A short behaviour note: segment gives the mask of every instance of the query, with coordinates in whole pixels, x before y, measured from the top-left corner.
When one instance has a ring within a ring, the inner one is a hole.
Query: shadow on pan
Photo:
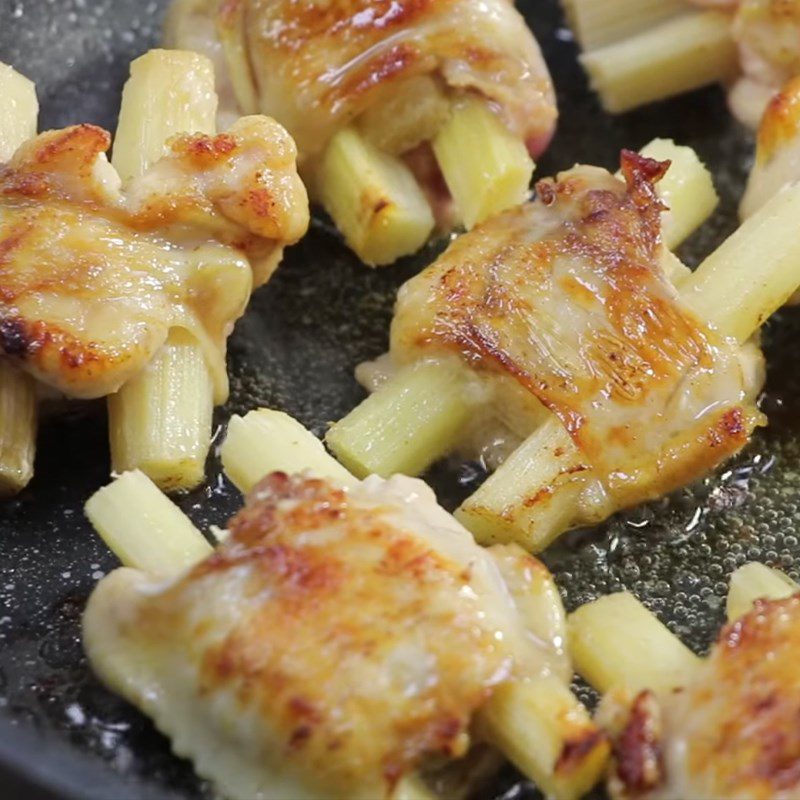
[[[211,797],[209,789],[195,778],[189,765],[170,755],[168,744],[142,716],[104,690],[90,674],[79,643],[80,613],[93,584],[116,564],[82,517],[82,503],[107,480],[106,421],[100,404],[75,419],[50,421],[42,431],[35,481],[21,497],[0,506],[0,792],[3,797],[150,800]],[[787,570],[796,579],[800,514],[800,381],[792,357],[792,340],[800,334],[798,316],[785,313],[766,333],[770,373],[764,405],[772,423],[726,472],[661,502],[614,519],[601,528],[574,535],[547,558],[563,588],[570,608],[608,591],[628,588],[641,596],[662,619],[698,651],[707,648],[721,620],[727,574],[746,560],[758,558]],[[230,342],[232,397],[217,421],[260,404],[284,408],[318,433],[358,402],[362,393],[352,377],[355,364],[384,351],[396,286],[433,258],[437,247],[392,268],[372,272],[358,265],[323,222],[316,221],[309,236],[289,253],[275,280],[258,292]],[[728,116],[721,91],[709,90],[615,119],[603,115],[586,86],[554,0],[529,0],[521,5],[544,48],[557,85],[562,118],[555,145],[538,166],[543,176],[581,161],[614,167],[621,147],[637,148],[658,135],[694,146],[715,172],[723,201],[719,211],[682,253],[693,264],[735,227],[735,206],[749,165],[751,140]],[[0,0],[0,57],[37,81],[44,129],[88,120],[111,128],[129,60],[156,42],[164,3],[139,0]],[[180,500],[197,524],[224,523],[240,499],[211,466],[208,486]],[[439,464],[430,477],[442,501],[451,508],[484,477],[476,464]],[[483,796],[536,797],[535,793],[509,770]]]

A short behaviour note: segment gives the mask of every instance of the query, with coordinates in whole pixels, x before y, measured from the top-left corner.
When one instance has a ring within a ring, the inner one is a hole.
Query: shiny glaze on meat
[[[266,117],[247,117],[219,136],[187,135],[173,139],[164,158],[120,191],[119,177],[105,159],[111,136],[102,129],[87,124],[45,133],[25,143],[0,170],[0,352],[39,379],[72,397],[89,398],[112,393],[148,363],[172,327],[185,327],[205,346],[219,402],[228,394],[224,360],[226,337],[243,311],[253,284],[265,281],[279,261],[283,246],[299,239],[308,225],[308,200],[295,168],[295,147],[284,130]]]
[[[556,117],[553,87],[537,43],[510,0],[322,0],[308,3],[292,0],[177,0],[170,14],[167,39],[172,45],[198,48],[224,62],[218,37],[237,38],[237,53],[246,52],[248,81],[254,87],[258,108],[283,123],[298,143],[301,162],[320,153],[332,135],[368,109],[386,100],[404,80],[421,75],[433,75],[445,90],[474,92],[487,98],[512,130],[526,143],[534,156],[544,150],[553,135]],[[235,90],[230,86],[221,93],[231,96]]]
[[[657,698],[646,692],[635,699],[616,744],[616,767],[610,783],[613,796],[619,800],[685,800],[692,797],[707,800],[789,800],[800,796],[800,671],[797,667],[800,654],[800,595],[785,600],[757,602],[752,612],[724,628],[709,658],[702,664],[693,683],[669,697]]]
[[[663,209],[653,186],[667,166],[626,152],[622,160],[626,184],[599,168],[579,167],[539,184],[537,201],[502,214],[456,240],[435,263],[401,288],[392,327],[390,355],[395,365],[431,358],[458,358],[499,397],[504,392],[498,381],[512,379],[559,417],[616,508],[658,496],[705,474],[744,445],[760,416],[748,399],[738,349],[685,310],[661,269],[660,215]]]
[[[200,775],[212,778],[219,789],[232,798],[335,797],[377,798],[390,795],[399,778],[430,756],[459,756],[467,749],[471,717],[502,680],[553,674],[568,680],[572,671],[563,659],[563,620],[539,618],[534,631],[525,621],[534,609],[524,601],[526,585],[543,566],[520,551],[500,550],[496,559],[436,504],[432,491],[420,481],[398,476],[386,482],[374,477],[347,491],[318,479],[274,473],[253,489],[243,510],[229,522],[230,535],[211,557],[167,584],[131,569],[120,569],[103,580],[92,595],[84,619],[84,641],[92,665],[106,683],[148,713],[172,739],[175,752],[191,757]],[[514,577],[511,590],[504,583],[504,574]]]

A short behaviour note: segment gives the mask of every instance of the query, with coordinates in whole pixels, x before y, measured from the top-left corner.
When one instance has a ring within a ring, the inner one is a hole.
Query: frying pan
[[[79,640],[80,613],[94,584],[117,564],[82,516],[82,503],[109,478],[105,412],[99,404],[42,425],[35,480],[20,497],[0,505],[0,798],[77,798],[84,800],[180,800],[211,797],[211,793],[143,716],[102,688],[89,671]],[[744,453],[717,475],[658,503],[618,516],[601,527],[571,535],[546,556],[572,608],[603,593],[628,587],[699,653],[707,648],[722,620],[727,574],[747,560],[762,559],[798,578],[800,503],[800,383],[794,355],[800,321],[796,313],[784,312],[766,328],[765,341],[770,373],[762,406],[771,420]],[[354,366],[385,351],[395,288],[436,256],[442,242],[393,267],[375,271],[359,265],[323,218],[316,218],[308,236],[290,251],[272,283],[258,291],[230,341],[231,400],[216,418],[221,427],[231,414],[263,404],[284,409],[319,433],[353,407],[363,395],[353,377]],[[617,118],[605,115],[587,88],[555,0],[529,0],[520,6],[543,46],[557,85],[561,117],[559,136],[538,167],[543,177],[580,161],[614,168],[621,147],[637,148],[658,135],[695,147],[715,174],[723,202],[714,217],[681,253],[693,265],[736,227],[735,206],[751,160],[752,137],[728,116],[722,90],[710,89]],[[0,0],[0,56],[38,83],[42,129],[87,121],[113,128],[120,91],[130,60],[157,42],[165,0]],[[241,499],[221,476],[212,456],[207,487],[180,498],[180,504],[199,526],[224,523]],[[429,477],[443,503],[452,508],[484,478],[480,465],[452,460],[437,466]],[[481,797],[536,797],[534,791],[509,769]]]

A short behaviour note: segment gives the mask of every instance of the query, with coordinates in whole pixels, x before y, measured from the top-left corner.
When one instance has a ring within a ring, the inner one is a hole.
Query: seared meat
[[[580,167],[538,184],[537,201],[499,215],[456,240],[435,263],[400,290],[391,333],[390,361],[396,366],[424,359],[458,359],[471,370],[489,408],[504,406],[511,381],[558,416],[585,460],[568,478],[572,483],[591,467],[593,477],[584,500],[601,518],[616,509],[661,495],[701,476],[742,447],[761,418],[753,403],[756,387],[747,386],[738,348],[688,312],[661,270],[660,214],[663,209],[653,187],[667,166],[626,152],[621,163],[626,183],[598,168]],[[541,420],[530,407],[529,431]],[[516,397],[514,401],[517,416],[526,412]]]
[[[106,160],[111,136],[102,129],[87,124],[45,133],[22,145],[7,165],[0,165],[0,352],[45,383],[73,397],[97,397],[112,393],[147,364],[172,327],[186,327],[206,348],[219,402],[226,398],[225,341],[248,299],[253,283],[263,283],[277,264],[284,246],[297,240],[308,228],[308,196],[295,170],[295,147],[284,129],[266,117],[241,118],[228,132],[215,137],[188,134],[172,140],[168,154],[121,191],[119,177]]]
[[[554,674],[568,681],[571,671],[563,656],[563,637],[547,640],[548,624],[528,628],[524,586],[540,564],[520,551],[498,550],[497,561],[436,504],[433,494],[422,482],[400,476],[386,482],[374,477],[347,491],[318,479],[273,473],[256,486],[229,525],[230,535],[212,556],[166,584],[133,569],[121,569],[104,578],[91,597],[84,620],[84,638],[90,661],[105,682],[152,716],[159,728],[171,736],[176,753],[191,757],[199,773],[210,778],[230,797],[339,797],[372,798],[389,796],[400,778],[432,755],[462,755],[468,744],[470,719],[503,680]],[[510,590],[503,581],[504,574],[514,577]]]
[[[321,153],[334,133],[366,112],[390,102],[395,94],[420,76],[431,76],[433,91],[477,93],[490,101],[513,132],[526,142],[533,156],[544,150],[553,134],[556,116],[553,87],[536,41],[509,0],[328,0],[308,4],[285,0],[177,0],[171,12],[167,38],[171,45],[202,50],[212,57],[229,69],[220,97],[237,97],[240,108],[253,101],[257,109],[274,117],[286,126],[298,144],[301,164]],[[225,59],[219,41],[227,42]],[[417,141],[427,138],[424,131]]]
[[[800,179],[800,76],[788,82],[769,102],[759,128],[755,163],[750,174],[747,189],[742,201],[740,211],[743,218],[751,216],[778,191]]]
[[[609,785],[613,796],[622,800],[686,800],[693,797],[708,800],[784,800],[800,797],[800,673],[796,668],[800,643],[800,595],[785,600],[757,602],[752,612],[724,628],[709,658],[704,661],[692,683],[669,697],[656,698],[646,691],[634,700],[616,743],[616,765]]]

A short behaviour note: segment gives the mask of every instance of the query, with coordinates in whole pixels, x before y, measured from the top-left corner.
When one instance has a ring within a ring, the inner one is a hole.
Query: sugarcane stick
[[[661,161],[670,161],[670,167],[657,185],[658,195],[669,209],[662,216],[662,240],[666,248],[671,251],[681,244],[710,217],[719,202],[712,175],[691,147],[677,145],[673,140],[655,139],[640,150],[641,155]]]
[[[33,476],[38,416],[35,380],[3,359],[0,363],[0,496],[16,494],[28,484]],[[0,102],[2,109],[0,116],[0,163],[8,161],[19,146],[37,133],[38,103],[34,84],[8,65],[0,63]]]
[[[351,413],[330,428],[325,441],[339,460],[359,478],[373,473],[388,477],[395,473],[418,474],[450,450],[468,421],[476,399],[459,363],[421,362],[404,369],[367,398]]]
[[[783,573],[758,562],[751,562],[740,567],[731,575],[726,605],[727,617],[729,621],[735,621],[752,609],[754,602],[759,599],[770,600],[782,599],[800,592],[800,586]]]
[[[604,694],[613,688],[623,688],[635,693],[643,689],[664,692],[686,685],[699,665],[701,660],[693,653],[652,614],[642,603],[627,591],[601,597],[580,607],[568,616],[568,631],[569,647],[577,672],[597,691]]]
[[[273,472],[301,473],[306,471],[319,476],[331,479],[342,485],[349,486],[358,483],[357,479],[340,464],[325,452],[323,444],[309,433],[301,424],[287,414],[271,410],[259,409],[248,412],[244,417],[235,414],[228,423],[226,436],[220,451],[223,468],[227,476],[242,493],[248,493],[262,477]]]
[[[450,117],[442,126],[432,143],[434,153],[462,222],[468,230],[488,217],[521,203],[527,198],[531,179],[535,166],[523,142],[510,131],[496,114],[487,107],[486,103],[476,98],[466,97],[454,103]]]
[[[583,50],[590,50],[624,40],[649,29],[667,20],[686,12],[691,7],[686,0],[562,0],[568,23]]]
[[[179,573],[210,555],[212,548],[209,543],[177,506],[172,503],[143,472],[136,470],[124,473],[110,484],[95,492],[85,505],[85,513],[94,528],[124,565],[136,568],[158,576],[169,577]]]
[[[368,265],[377,266],[391,263],[403,256],[412,254],[424,245],[434,228],[434,217],[429,203],[408,166],[400,158],[381,151],[353,126],[338,132],[329,143],[322,157],[314,183],[317,197],[328,212],[350,248]]]
[[[621,41],[584,53],[580,59],[589,76],[592,87],[597,91],[606,110],[612,113],[620,113],[651,102],[683,93],[710,84],[727,80],[735,75],[738,68],[738,51],[731,34],[730,15],[716,11],[690,11]]]
[[[147,367],[109,398],[109,424],[112,464],[117,472],[139,468],[166,490],[189,489],[200,484],[204,477],[205,461],[210,444],[214,394],[212,381],[201,346],[187,332],[175,329]],[[124,88],[112,162],[124,181],[139,176],[164,153],[167,140],[180,132],[214,134],[217,101],[212,63],[202,55],[182,51],[152,50],[132,63],[130,77]]]

